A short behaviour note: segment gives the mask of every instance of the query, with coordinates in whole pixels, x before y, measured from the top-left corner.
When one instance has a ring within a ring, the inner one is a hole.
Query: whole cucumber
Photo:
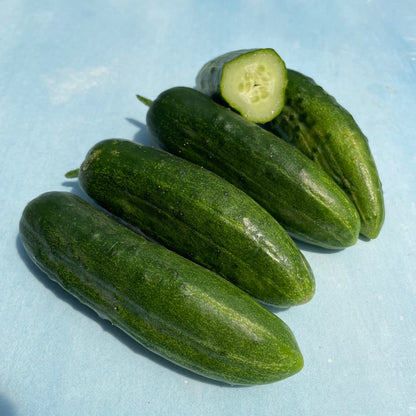
[[[321,87],[315,83],[313,79],[293,70],[288,70],[288,84],[286,90],[285,106],[279,116],[269,123],[265,127],[296,147],[327,172],[345,192],[354,203],[361,219],[361,234],[372,239],[378,236],[384,221],[385,211],[382,187],[374,159],[371,153],[367,137],[362,132],[350,113]]]
[[[163,92],[151,103],[147,116],[147,126],[150,136],[167,151],[213,171],[248,194],[268,211],[290,234],[298,239],[326,248],[339,249],[355,244],[359,235],[360,222],[358,214],[353,204],[330,176],[297,149],[282,140],[276,140],[276,136],[225,107],[216,103],[206,95],[193,89],[184,87],[174,87]]]
[[[66,192],[48,192],[32,200],[25,208],[20,221],[20,236],[30,258],[52,279],[85,304],[150,350],[198,374],[228,383],[249,385],[275,382],[297,373],[303,367],[303,359],[293,334],[284,322],[257,302],[250,296],[218,275],[137,234],[74,194]]]
[[[305,303],[312,298],[315,288],[314,277],[306,259],[286,232],[268,212],[243,192],[212,172],[183,159],[153,147],[143,146],[128,140],[110,139],[101,141],[90,149],[81,166],[78,176],[81,188],[101,206],[147,236],[174,251],[214,271],[263,302],[281,307],[286,307]]]

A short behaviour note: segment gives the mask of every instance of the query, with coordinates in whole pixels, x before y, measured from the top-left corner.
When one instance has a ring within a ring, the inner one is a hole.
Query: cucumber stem
[[[151,100],[147,98],[137,94],[136,96],[140,102],[141,101],[144,104],[148,106],[150,106],[152,104],[152,100]]]
[[[65,177],[69,179],[76,178],[78,177],[79,173],[79,168],[72,170],[66,173],[65,176]]]

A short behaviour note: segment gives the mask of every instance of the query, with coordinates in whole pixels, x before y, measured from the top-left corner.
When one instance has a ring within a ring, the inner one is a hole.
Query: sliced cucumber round
[[[283,109],[285,91],[287,83],[287,76],[285,63],[272,48],[256,49],[232,51],[218,57],[206,63],[199,72],[196,79],[196,88],[202,92],[218,100],[222,101],[240,113],[244,118],[257,123],[265,123],[276,117]]]

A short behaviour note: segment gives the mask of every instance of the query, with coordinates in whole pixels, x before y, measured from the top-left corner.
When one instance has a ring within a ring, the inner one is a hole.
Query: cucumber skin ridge
[[[299,149],[327,172],[346,193],[356,206],[361,218],[361,234],[369,238],[374,238],[378,236],[384,222],[385,212],[382,186],[367,138],[362,132],[350,113],[344,108],[339,103],[311,78],[288,68],[288,84],[286,90],[286,101],[283,110],[274,120],[265,124],[265,128]]]
[[[147,126],[149,135],[155,143],[169,152],[211,170],[248,194],[269,212],[286,230],[292,236],[301,241],[331,249],[340,249],[356,244],[360,225],[357,211],[345,194],[326,173],[298,150],[282,140],[276,140],[276,136],[230,110],[216,103],[203,93],[187,87],[175,87],[161,93],[152,103],[147,114]]]
[[[232,384],[250,385],[271,383],[290,376],[300,371],[303,365],[303,358],[293,334],[284,322],[245,293],[213,272],[193,263],[157,244],[148,241],[111,218],[76,195],[66,192],[48,192],[32,200],[25,208],[20,223],[20,237],[29,256],[46,274],[83,303],[89,306],[102,318],[108,320],[152,351],[177,364],[206,377]]]
[[[315,293],[315,282],[313,274],[305,258],[296,245],[273,217],[242,191],[211,172],[192,163],[161,150],[120,139],[109,139],[97,143],[87,154],[79,172],[79,184],[86,194],[107,211],[124,221],[127,226],[140,231],[145,235],[179,254],[216,272],[262,302],[279,307],[287,307],[307,303]]]

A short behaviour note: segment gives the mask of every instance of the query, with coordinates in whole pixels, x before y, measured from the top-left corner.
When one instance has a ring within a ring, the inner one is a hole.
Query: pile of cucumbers
[[[79,169],[68,173],[68,177],[76,177],[90,202],[69,192],[48,192],[32,200],[25,208],[20,223],[20,235],[28,255],[46,274],[78,299],[152,351],[198,374],[227,383],[251,385],[275,382],[297,373],[303,366],[303,358],[294,336],[285,323],[265,306],[290,307],[308,302],[315,293],[315,279],[310,266],[296,244],[297,240],[328,249],[343,249],[355,244],[360,234],[368,239],[377,238],[384,220],[384,206],[381,184],[367,140],[350,114],[310,78],[287,68],[278,54],[271,48],[233,51],[207,62],[197,75],[195,88],[175,87],[162,92],[154,101],[138,96],[148,106],[147,129],[156,147],[144,146],[129,140],[113,139],[101,141],[90,149]]]

